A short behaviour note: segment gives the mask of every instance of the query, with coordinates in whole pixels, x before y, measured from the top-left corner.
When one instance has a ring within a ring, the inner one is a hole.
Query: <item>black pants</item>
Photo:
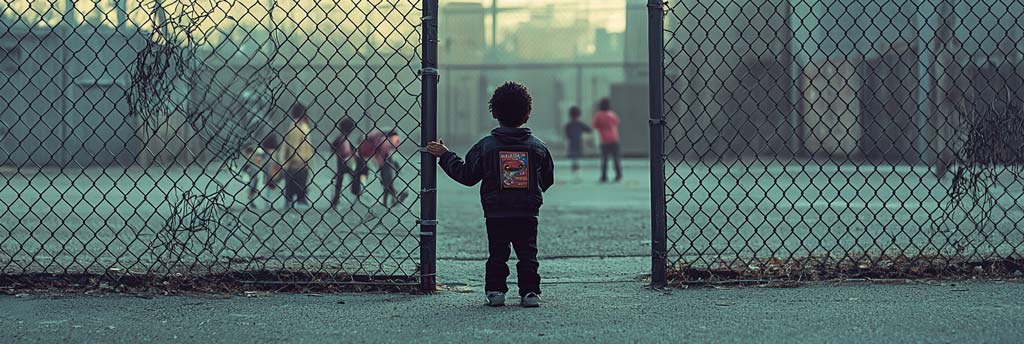
[[[607,143],[600,146],[602,156],[601,171],[601,180],[603,181],[607,180],[607,163],[610,156],[614,161],[614,166],[616,174],[616,180],[620,180],[622,177],[622,172],[620,158],[620,147],[619,143]]]
[[[385,159],[383,164],[379,170],[380,181],[384,191],[382,196],[384,205],[390,205],[389,200],[389,196],[395,198],[396,200],[400,197],[394,183],[399,172],[399,167],[390,156]]]
[[[518,259],[517,268],[519,295],[523,296],[531,292],[540,294],[540,277],[538,273],[539,263],[537,257],[538,250],[536,245],[538,221],[536,217],[527,217],[523,218],[486,218],[489,252],[489,256],[486,264],[485,291],[493,291],[508,292],[508,287],[506,281],[509,274],[507,263],[511,253],[510,244],[515,251]]]
[[[285,188],[284,193],[286,202],[290,204],[293,202],[304,203],[302,204],[308,203],[307,193],[309,172],[308,168],[299,168],[297,169],[284,169]]]
[[[350,187],[350,190],[353,195],[359,196],[362,190],[362,186],[360,178],[365,168],[365,161],[359,158],[355,158],[357,166],[355,170],[351,169],[344,159],[338,158],[334,184],[334,192],[331,201],[331,205],[336,206],[340,198],[341,191],[344,187],[345,176],[350,176],[352,179]]]

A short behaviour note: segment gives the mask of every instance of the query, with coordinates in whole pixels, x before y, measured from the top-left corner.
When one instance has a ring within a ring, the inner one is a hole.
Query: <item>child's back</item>
[[[543,200],[542,192],[547,190],[553,183],[553,162],[550,153],[544,143],[532,136],[530,129],[520,128],[499,127],[493,130],[490,135],[480,140],[468,153],[464,162],[451,152],[442,156],[440,162],[442,168],[452,179],[471,187],[482,180],[480,190],[482,207],[486,218],[515,217],[528,217],[537,215]]]
[[[469,187],[482,182],[480,189],[481,202],[486,220],[489,255],[486,267],[485,286],[489,306],[504,306],[504,295],[508,290],[506,282],[509,272],[507,263],[510,253],[509,244],[516,251],[519,292],[522,306],[533,307],[539,306],[540,282],[536,245],[539,207],[543,204],[543,194],[554,182],[554,166],[551,155],[544,143],[532,136],[530,129],[519,127],[527,122],[532,106],[532,99],[524,86],[514,83],[507,83],[496,89],[490,101],[491,112],[501,125],[472,147],[464,160],[439,142],[431,142],[426,149],[440,159],[441,168],[453,179]]]

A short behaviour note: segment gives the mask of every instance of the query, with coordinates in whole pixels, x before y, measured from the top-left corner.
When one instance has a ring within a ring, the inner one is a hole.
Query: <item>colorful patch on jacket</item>
[[[500,170],[502,188],[509,189],[514,189],[529,188],[529,165],[527,152],[517,152],[501,151],[499,154],[501,172]]]

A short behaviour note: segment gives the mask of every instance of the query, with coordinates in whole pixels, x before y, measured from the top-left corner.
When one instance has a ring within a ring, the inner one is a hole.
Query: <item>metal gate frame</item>
[[[648,0],[648,12],[649,24],[648,29],[650,117],[649,121],[650,131],[650,155],[651,211],[651,254],[652,258],[651,275],[651,286],[656,287],[664,287],[667,283],[667,223],[664,160],[665,158],[663,136],[666,123],[663,110],[663,35],[664,9],[665,3],[660,0]]]
[[[439,79],[438,66],[438,0],[423,0],[422,7],[422,67],[421,74],[422,84],[421,143],[420,147],[421,169],[420,233],[420,289],[425,292],[433,292],[436,287],[436,229],[437,225],[436,214],[436,176],[436,158],[424,149],[430,141],[436,140],[437,132],[437,88]]]

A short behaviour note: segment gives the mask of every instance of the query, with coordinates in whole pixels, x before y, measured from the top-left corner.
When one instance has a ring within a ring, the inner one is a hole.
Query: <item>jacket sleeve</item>
[[[482,180],[483,176],[482,161],[479,145],[476,145],[467,153],[465,161],[459,157],[456,153],[450,151],[442,156],[439,161],[440,166],[450,178],[466,186],[473,186]]]
[[[554,183],[554,165],[552,157],[549,151],[546,149],[544,150],[545,156],[540,167],[539,180],[542,191],[547,191]]]

